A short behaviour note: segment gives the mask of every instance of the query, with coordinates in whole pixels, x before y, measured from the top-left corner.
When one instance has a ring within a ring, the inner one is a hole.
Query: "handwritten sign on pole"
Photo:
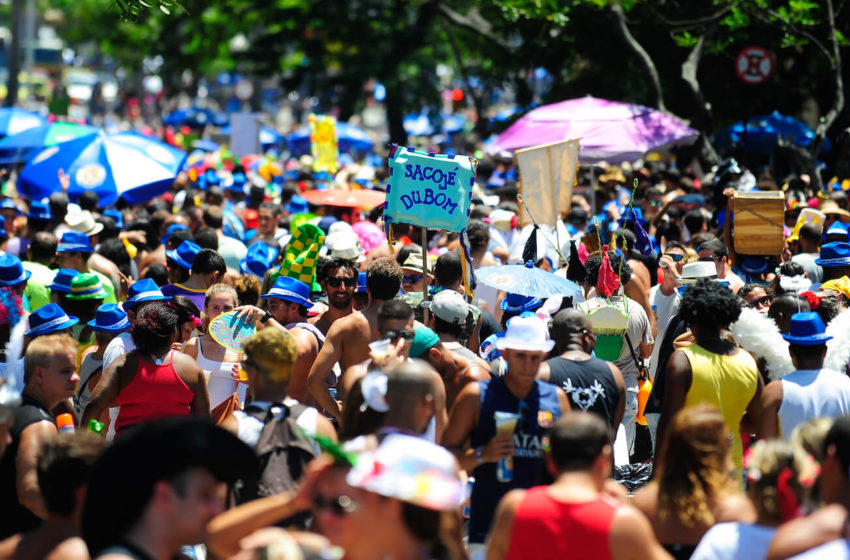
[[[403,222],[422,227],[461,232],[467,225],[476,167],[474,160],[465,156],[419,152],[411,148],[393,146],[389,158],[390,177],[384,214],[396,222]]]
[[[540,224],[555,225],[559,217],[570,210],[572,193],[575,182],[579,145],[579,140],[574,139],[562,142],[547,144],[519,150],[515,152],[520,175],[520,193],[524,195],[523,200],[529,211],[523,210],[520,215],[520,225],[526,225],[532,222],[531,215]]]
[[[311,114],[308,119],[310,131],[311,150],[314,161],[312,169],[316,172],[327,172],[335,175],[339,167],[338,160],[338,143],[336,127],[336,119],[332,116]]]

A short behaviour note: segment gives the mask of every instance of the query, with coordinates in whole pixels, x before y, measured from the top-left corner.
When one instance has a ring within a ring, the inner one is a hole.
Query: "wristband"
[[[264,315],[260,320],[261,323],[266,324],[272,317],[273,319],[273,314],[269,311],[267,310]]]

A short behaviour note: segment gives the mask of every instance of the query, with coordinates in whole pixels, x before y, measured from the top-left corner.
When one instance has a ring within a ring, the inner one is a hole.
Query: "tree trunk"
[[[666,112],[660,78],[656,67],[650,56],[629,30],[624,11],[622,7],[619,3],[611,3],[610,10],[614,17],[616,31],[622,40],[626,45],[639,60],[646,71],[651,91],[652,98],[651,106]]]
[[[691,126],[702,133],[697,141],[700,162],[707,168],[716,165],[720,160],[719,156],[711,143],[708,139],[706,133],[710,116],[701,86],[698,79],[698,69],[704,48],[706,32],[698,41],[681,67],[681,75],[683,80],[688,85],[693,97],[692,102],[693,110],[691,114]]]
[[[18,75],[20,71],[21,55],[21,37],[23,33],[22,22],[22,10],[23,0],[12,0],[11,7],[11,31],[12,35],[11,42],[7,55],[7,67],[8,71],[7,86],[7,95],[4,101],[4,106],[11,107],[17,103],[18,90],[19,84],[18,79]]]
[[[823,189],[823,182],[820,173],[816,168],[816,163],[827,132],[843,109],[844,103],[843,81],[840,49],[836,32],[834,7],[832,0],[826,0],[827,14],[827,23],[829,27],[829,36],[832,49],[831,68],[835,80],[833,105],[827,113],[821,120],[816,130],[816,135],[811,145],[812,166],[816,169],[812,176],[812,186],[819,191]]]
[[[383,81],[386,89],[385,105],[388,123],[390,142],[403,146],[407,144],[407,134],[403,125],[403,101],[401,93],[401,86],[396,79]]]

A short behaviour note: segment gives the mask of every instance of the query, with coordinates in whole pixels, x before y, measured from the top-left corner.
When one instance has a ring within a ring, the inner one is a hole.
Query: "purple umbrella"
[[[640,158],[647,152],[695,142],[700,134],[674,117],[660,111],[643,106],[610,101],[587,96],[540,107],[529,112],[499,135],[489,150],[493,152],[507,151],[577,138],[581,138],[580,160],[589,162],[605,160],[609,162],[630,161]]]

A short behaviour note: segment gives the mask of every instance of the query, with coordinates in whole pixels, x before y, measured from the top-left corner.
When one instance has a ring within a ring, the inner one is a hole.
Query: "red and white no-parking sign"
[[[743,82],[750,84],[760,84],[766,81],[773,71],[774,67],[774,59],[772,54],[764,48],[756,46],[752,46],[744,49],[736,56],[735,67],[736,73]]]

